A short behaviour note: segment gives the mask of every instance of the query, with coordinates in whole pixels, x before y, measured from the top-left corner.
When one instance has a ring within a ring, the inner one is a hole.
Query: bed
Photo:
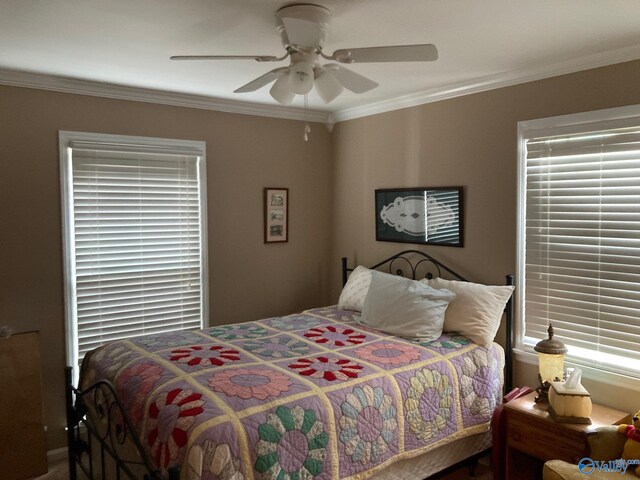
[[[79,466],[90,478],[221,480],[270,479],[276,480],[329,479],[388,479],[419,480],[490,449],[489,426],[494,409],[500,404],[505,382],[510,387],[512,300],[506,304],[507,330],[506,350],[494,343],[483,347],[456,333],[444,333],[434,341],[418,342],[390,335],[360,323],[360,313],[335,306],[312,309],[297,314],[194,331],[145,336],[109,343],[88,354],[82,364],[79,388],[73,388],[71,368],[67,367],[66,382],[70,479],[75,480]],[[398,253],[371,267],[414,279],[441,276],[466,281],[462,276],[423,252],[411,250]],[[352,270],[342,258],[343,285]]]

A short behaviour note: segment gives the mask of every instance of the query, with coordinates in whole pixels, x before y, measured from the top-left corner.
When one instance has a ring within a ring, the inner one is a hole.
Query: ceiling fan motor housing
[[[294,4],[283,7],[276,12],[276,16],[278,20],[277,30],[281,37],[283,44],[288,50],[291,46],[292,51],[307,50],[318,51],[323,49],[327,36],[329,23],[331,18],[331,13],[327,8],[313,4]]]

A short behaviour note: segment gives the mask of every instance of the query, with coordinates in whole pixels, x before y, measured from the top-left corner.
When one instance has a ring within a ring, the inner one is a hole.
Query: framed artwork
[[[381,241],[426,244],[463,247],[463,191],[462,187],[427,187],[423,188],[382,189],[375,189],[376,240]]]
[[[264,188],[264,243],[284,242],[288,242],[288,188]]]

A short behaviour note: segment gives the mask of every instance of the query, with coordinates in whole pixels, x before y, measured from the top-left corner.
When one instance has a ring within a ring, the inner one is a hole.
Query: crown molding
[[[276,105],[269,105],[221,99],[208,96],[150,89],[30,72],[0,68],[0,85],[6,85],[109,98],[225,112],[324,123],[331,132],[335,123],[481,92],[515,85],[576,72],[640,59],[640,44],[619,49],[590,55],[541,67],[501,73],[451,85],[429,89],[391,99],[351,108],[330,112],[315,110],[306,110]]]
[[[501,88],[548,78],[606,66],[640,59],[640,45],[633,46],[586,56],[537,68],[522,69],[517,71],[507,72],[442,87],[430,89],[362,106],[340,110],[332,113],[327,123],[335,123],[419,105],[453,98],[494,89]]]
[[[38,89],[67,93],[95,96],[116,99],[218,111],[223,112],[324,123],[329,123],[329,113],[315,110],[306,110],[288,107],[252,103],[222,99],[206,96],[128,86],[45,74],[0,68],[0,85],[4,85]]]

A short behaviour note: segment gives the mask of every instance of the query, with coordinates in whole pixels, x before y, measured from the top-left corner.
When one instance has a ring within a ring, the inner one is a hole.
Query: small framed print
[[[264,188],[264,243],[288,242],[288,188]]]

